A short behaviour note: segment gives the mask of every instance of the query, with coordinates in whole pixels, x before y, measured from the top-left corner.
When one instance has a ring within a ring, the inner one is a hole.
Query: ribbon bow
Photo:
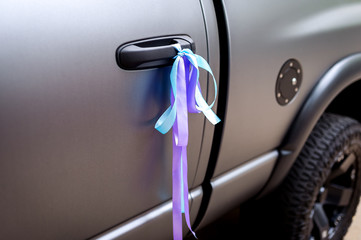
[[[195,237],[197,237],[191,228],[189,216],[188,193],[187,168],[188,121],[188,112],[193,113],[198,113],[202,112],[211,123],[214,125],[221,121],[211,108],[212,108],[215,102],[217,91],[216,81],[210,68],[205,59],[198,55],[193,53],[190,49],[181,49],[180,44],[175,44],[174,46],[178,53],[174,58],[175,60],[172,67],[170,75],[171,87],[171,93],[170,97],[171,105],[162,115],[155,124],[155,128],[163,134],[167,133],[173,126],[173,167],[172,171],[173,179],[173,192],[172,196],[173,202],[173,234],[174,240],[182,240],[182,213],[184,213],[188,227]],[[203,68],[211,74],[215,88],[215,98],[209,106],[202,95],[199,80],[199,68]]]

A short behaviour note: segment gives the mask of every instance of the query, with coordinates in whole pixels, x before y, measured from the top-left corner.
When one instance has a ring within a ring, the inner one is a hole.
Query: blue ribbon
[[[173,188],[172,198],[173,202],[173,232],[174,240],[182,240],[182,213],[184,213],[188,227],[195,237],[197,237],[191,228],[189,214],[188,197],[187,162],[188,128],[188,112],[195,113],[202,112],[212,124],[217,124],[220,120],[211,108],[214,106],[217,93],[217,87],[215,78],[207,62],[200,56],[195,54],[189,49],[181,49],[179,44],[173,45],[178,51],[170,73],[171,89],[171,105],[161,116],[156,123],[155,128],[163,134],[167,133],[173,126],[173,165],[172,169],[173,180],[172,184]],[[215,90],[214,99],[209,106],[202,95],[199,80],[199,68],[203,68],[210,73],[213,79]]]
[[[203,113],[210,122],[214,125],[221,121],[211,108],[212,108],[215,102],[217,94],[217,86],[215,78],[211,69],[209,65],[206,60],[202,57],[198,55],[193,53],[190,49],[183,49],[183,51],[178,43],[173,46],[178,50],[178,53],[173,64],[170,75],[170,79],[172,92],[174,99],[176,99],[177,89],[176,78],[177,80],[177,73],[179,62],[181,57],[186,57],[191,64],[192,69],[191,71],[195,69],[196,73],[196,78],[191,80],[195,80],[196,84],[196,90],[195,94],[196,108]],[[211,74],[213,80],[215,93],[214,98],[210,106],[203,97],[199,85],[199,67],[202,68]],[[156,123],[155,126],[156,129],[163,134],[167,133],[172,127],[175,121],[176,117],[177,101],[175,101],[161,116]]]

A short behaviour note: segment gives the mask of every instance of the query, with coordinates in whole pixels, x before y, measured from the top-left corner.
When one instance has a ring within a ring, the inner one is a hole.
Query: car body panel
[[[171,168],[172,134],[162,135],[154,129],[154,124],[169,104],[169,67],[139,71],[126,71],[119,68],[115,60],[115,50],[123,43],[151,37],[184,34],[189,35],[195,42],[198,54],[207,57],[207,43],[201,5],[196,1],[182,1],[189,6],[186,18],[177,1],[107,1],[1,1],[0,6],[0,40],[2,44],[0,52],[0,103],[1,135],[0,195],[2,237],[9,239],[84,239],[110,228],[170,199],[172,173]],[[203,133],[204,117],[200,114],[190,116],[189,165],[189,183],[193,182],[200,152]],[[200,78],[205,95],[207,90],[206,74]]]
[[[278,155],[278,151],[273,151],[254,159],[215,178],[211,180],[212,193],[204,219],[199,226],[201,228],[212,222],[233,209],[237,207],[240,203],[245,201],[259,192],[267,181],[275,165]]]
[[[147,239],[171,239],[173,235],[172,232],[172,201],[168,201],[144,213],[140,214],[140,215],[113,228],[103,233],[92,238],[94,240],[136,240],[144,238],[144,236],[147,236]],[[189,196],[190,202],[193,208],[199,209],[201,203],[202,197],[202,188],[198,187],[189,192]],[[183,235],[186,235],[189,231],[185,222],[183,224]],[[191,219],[195,219],[197,212],[192,210],[190,217]]]
[[[253,158],[276,148],[280,145],[297,113],[318,80],[335,62],[352,53],[361,51],[361,46],[358,42],[361,38],[361,21],[358,15],[361,4],[355,1],[301,1],[258,1],[254,2],[231,0],[224,0],[230,39],[230,73],[227,110],[226,119],[221,147],[214,176],[221,174]],[[278,73],[284,62],[291,58],[295,58],[301,63],[303,71],[303,80],[300,90],[294,99],[286,106],[278,105],[275,95],[275,86]]]
[[[361,53],[357,53],[346,57],[339,61],[324,74],[311,93],[302,107],[298,115],[298,116],[292,124],[283,143],[280,147],[280,156],[277,167],[273,173],[270,181],[268,182],[261,195],[264,195],[274,189],[280,183],[292,166],[303,147],[308,137],[311,133],[318,120],[326,109],[332,102],[343,91],[347,88],[354,88],[359,92],[360,81],[361,77]],[[359,120],[361,118],[357,110],[356,112],[350,115]],[[344,109],[348,109],[347,113],[350,108],[347,102],[343,102],[344,106],[341,107]],[[355,112],[352,107],[350,111]],[[353,85],[356,81],[358,85]],[[354,106],[355,102],[351,104]]]
[[[211,0],[201,0],[200,2],[202,7],[204,16],[207,36],[208,44],[208,62],[216,79],[217,86],[220,87],[220,68],[219,70],[220,62],[220,46],[218,34],[218,27],[215,12],[214,6]],[[200,156],[199,161],[197,168],[197,172],[191,187],[196,187],[201,185],[205,179],[207,168],[209,164],[213,141],[215,127],[221,124],[219,123],[215,126],[205,119],[204,131],[203,135],[202,144],[202,148],[200,152]],[[208,91],[207,98],[209,103],[214,97],[214,87],[212,83],[208,85]],[[218,106],[219,90],[213,110],[216,112]],[[208,73],[208,80],[212,80],[209,78],[211,77]],[[204,74],[204,70],[199,73]],[[226,81],[226,79],[222,79],[222,81]],[[221,123],[225,120],[221,119]]]
[[[361,51],[361,19],[359,15],[361,4],[357,1],[324,0],[320,1],[253,1],[225,0],[218,4],[211,0],[191,1],[141,0],[107,1],[18,1],[0,2],[0,131],[2,139],[0,143],[0,195],[2,237],[9,239],[83,239],[87,238],[122,239],[138,239],[145,235],[151,239],[169,239],[171,235],[171,132],[163,136],[154,129],[155,122],[169,105],[169,67],[136,71],[128,71],[118,68],[115,59],[115,51],[122,44],[149,38],[176,35],[188,35],[194,40],[198,54],[208,60],[222,90],[221,95],[225,115],[219,129],[209,124],[201,114],[189,116],[190,132],[188,158],[191,211],[191,222],[202,227],[230,208],[258,194],[269,181],[272,189],[283,179],[278,175],[276,158],[287,156],[287,151],[277,151],[279,147],[288,146],[286,135],[305,137],[316,120],[314,116],[305,134],[296,134],[302,124],[306,115],[299,117],[306,111],[309,117],[313,111],[323,111],[330,99],[326,96],[321,108],[303,108],[310,98],[322,101],[310,92],[328,94],[322,91],[322,77],[338,61],[351,54]],[[285,106],[280,106],[276,101],[275,86],[278,73],[284,62],[293,57],[302,64],[303,82],[295,99]],[[207,73],[201,72],[200,79],[203,93],[209,99],[213,99],[213,85],[207,85]],[[225,26],[221,26],[216,7],[223,6]],[[337,94],[346,86],[346,82],[332,92]],[[229,75],[222,75],[222,69],[227,69]],[[229,61],[221,61],[221,56],[227,56]],[[273,171],[277,178],[269,180]],[[348,83],[357,80],[351,77]],[[338,71],[347,70],[348,66]]]

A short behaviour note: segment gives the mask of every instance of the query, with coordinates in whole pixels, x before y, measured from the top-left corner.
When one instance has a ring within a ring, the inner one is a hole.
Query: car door
[[[117,65],[115,55],[117,48],[122,44],[145,39],[175,35],[187,35],[194,41],[198,55],[207,56],[206,34],[201,7],[199,1],[139,0],[71,1],[67,0],[41,1],[4,1],[0,2],[0,130],[1,134],[0,155],[0,182],[1,236],[6,239],[86,239],[133,217],[171,198],[171,134],[163,135],[154,129],[155,122],[169,105],[169,67],[157,67],[141,70],[124,70]],[[190,135],[188,153],[190,185],[194,177],[201,147],[204,119],[202,115],[190,116]],[[206,88],[206,78],[201,75],[201,84]]]

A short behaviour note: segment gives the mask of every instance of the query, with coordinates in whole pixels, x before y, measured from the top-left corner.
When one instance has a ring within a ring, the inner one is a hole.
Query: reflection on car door
[[[118,68],[115,59],[115,52],[118,46],[127,42],[152,37],[182,34],[189,35],[195,42],[198,54],[206,56],[206,41],[202,12],[198,1],[185,0],[180,4],[187,7],[187,11],[179,10],[180,1],[157,0],[151,1],[130,0],[116,1],[112,0],[100,1],[5,1],[0,2],[0,38],[2,45],[0,52],[0,130],[1,134],[0,163],[0,200],[2,237],[9,239],[84,239],[99,233],[171,198],[171,134],[162,135],[154,129],[154,123],[169,105],[169,67],[136,71],[128,71]],[[190,116],[189,171],[189,181],[194,177],[200,149],[203,127],[203,116]]]

